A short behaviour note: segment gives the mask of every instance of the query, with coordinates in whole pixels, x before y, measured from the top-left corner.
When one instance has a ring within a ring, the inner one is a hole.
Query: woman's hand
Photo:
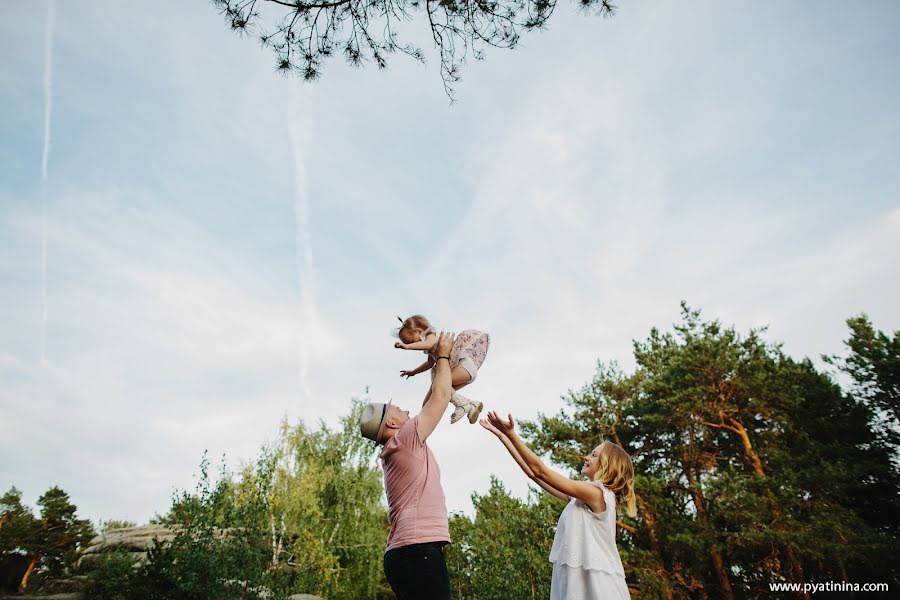
[[[395,341],[394,347],[398,349],[406,349],[406,345],[405,343],[401,341],[397,341],[396,343]]]
[[[509,436],[515,433],[515,426],[513,418],[511,414],[508,415],[508,420],[502,420],[495,411],[490,411],[488,418],[489,423],[499,430],[504,435]]]
[[[417,372],[412,370],[403,370],[400,372],[400,376],[403,377],[407,378],[407,379],[417,374]]]
[[[483,428],[489,431],[499,438],[504,437],[504,434],[486,419],[482,419],[478,422]]]

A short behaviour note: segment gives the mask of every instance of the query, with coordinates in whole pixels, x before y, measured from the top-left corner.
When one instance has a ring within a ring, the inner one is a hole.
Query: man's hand
[[[507,436],[514,434],[515,426],[513,418],[511,414],[508,415],[508,420],[503,420],[495,411],[491,411],[488,415],[488,419],[489,423],[498,429],[503,434]]]
[[[438,357],[443,356],[449,357],[455,341],[455,334],[442,331],[436,344]]]
[[[400,373],[401,377],[409,378],[417,374],[419,374],[415,371],[411,370],[402,370]]]
[[[441,360],[437,360],[435,367],[435,373],[430,390],[422,410],[419,414],[417,422],[417,428],[420,439],[424,442],[435,428],[445,413],[453,391],[450,364],[444,365]],[[441,333],[438,339],[437,346],[439,356],[447,357],[452,349],[455,339],[455,335],[451,333]]]

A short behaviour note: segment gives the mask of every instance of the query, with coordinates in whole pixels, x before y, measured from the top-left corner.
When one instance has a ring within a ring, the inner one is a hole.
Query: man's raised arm
[[[430,397],[419,414],[417,423],[419,438],[424,442],[433,431],[445,413],[453,391],[451,383],[451,373],[449,358],[455,339],[455,334],[442,332],[438,338],[437,347],[437,363],[435,367],[435,376],[431,386]]]

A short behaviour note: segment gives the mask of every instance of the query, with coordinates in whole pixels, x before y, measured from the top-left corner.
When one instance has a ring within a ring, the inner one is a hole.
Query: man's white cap
[[[364,408],[360,420],[360,429],[361,435],[378,443],[381,441],[381,436],[387,416],[387,407],[391,404],[390,400],[388,403],[369,403]]]

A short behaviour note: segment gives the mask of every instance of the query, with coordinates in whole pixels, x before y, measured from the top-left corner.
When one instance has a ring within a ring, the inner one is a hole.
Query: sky
[[[900,330],[900,68],[900,4],[886,0],[847,5],[836,2],[622,3],[614,19],[582,15],[573,3],[560,3],[546,30],[526,35],[516,51],[489,50],[485,60],[465,65],[452,106],[444,92],[431,46],[424,66],[395,55],[386,70],[350,68],[335,57],[313,85],[279,75],[269,52],[234,34],[207,2],[9,2],[0,28],[0,167],[0,493],[16,485],[30,505],[53,484],[67,490],[83,518],[145,521],[168,509],[173,491],[193,487],[203,453],[234,466],[253,459],[284,419],[336,425],[354,397],[393,402],[416,412],[429,383],[428,374],[402,381],[398,371],[419,365],[422,356],[392,348],[397,316],[425,313],[439,329],[490,331],[493,345],[477,380],[465,394],[523,420],[564,409],[563,395],[589,382],[599,360],[633,368],[632,343],[679,320],[681,300],[742,331],[767,325],[767,338],[798,358],[843,353],[847,318],[865,311],[880,330]],[[441,466],[449,510],[472,513],[471,494],[487,491],[493,473],[517,496],[527,493],[527,481],[493,436],[476,425],[445,421],[428,441]],[[414,39],[426,39],[418,21],[407,26]]]

